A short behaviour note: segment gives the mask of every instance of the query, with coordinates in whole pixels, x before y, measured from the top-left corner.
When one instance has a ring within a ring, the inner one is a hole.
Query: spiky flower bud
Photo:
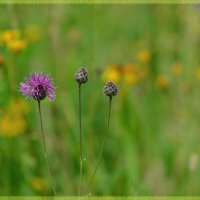
[[[88,74],[86,69],[82,67],[74,74],[74,78],[79,84],[86,83],[88,80]]]
[[[104,87],[104,91],[103,91],[105,95],[109,96],[110,97],[115,96],[117,94],[118,90],[117,86],[113,83],[115,82],[110,81],[106,83]]]

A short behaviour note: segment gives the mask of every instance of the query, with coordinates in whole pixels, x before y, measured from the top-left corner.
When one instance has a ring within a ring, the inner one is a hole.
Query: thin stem
[[[109,126],[110,120],[110,116],[111,106],[112,98],[110,95],[109,100],[109,105],[108,118],[106,130],[104,138],[101,149],[97,162],[96,166],[93,173],[89,183],[84,193],[84,195],[86,195],[91,185],[96,173],[98,167],[100,162],[101,158],[104,148],[107,138]]]
[[[79,129],[80,133],[79,131],[80,135],[80,172],[79,187],[79,197],[81,194],[81,190],[82,176],[83,160],[82,145],[82,125],[81,110],[81,84],[79,84]]]
[[[38,107],[40,119],[40,123],[41,127],[42,138],[44,150],[44,155],[45,157],[48,170],[49,176],[51,180],[52,184],[52,188],[54,195],[56,195],[56,191],[53,183],[53,178],[49,163],[48,155],[47,152],[46,143],[44,131],[43,126],[42,116],[41,111],[41,107],[39,99],[38,102]]]

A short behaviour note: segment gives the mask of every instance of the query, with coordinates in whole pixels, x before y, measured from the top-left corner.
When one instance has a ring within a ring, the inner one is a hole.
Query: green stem
[[[82,176],[83,160],[82,145],[82,125],[81,110],[81,84],[79,84],[79,129],[80,133],[79,131],[80,135],[80,172],[79,187],[79,197],[81,194],[81,190]]]
[[[101,149],[97,162],[96,166],[93,173],[89,183],[84,193],[84,195],[86,195],[91,185],[96,173],[98,167],[100,162],[101,158],[104,148],[107,138],[109,126],[110,120],[110,116],[111,106],[112,98],[110,95],[109,100],[109,105],[108,118],[106,130],[104,138]]]
[[[56,192],[53,182],[53,178],[49,163],[48,155],[47,152],[46,143],[44,131],[43,126],[43,124],[41,110],[40,100],[38,100],[38,106],[40,121],[41,128],[42,138],[44,150],[44,155],[45,157],[48,170],[49,176],[51,180],[52,185],[52,189],[55,196],[56,196]]]

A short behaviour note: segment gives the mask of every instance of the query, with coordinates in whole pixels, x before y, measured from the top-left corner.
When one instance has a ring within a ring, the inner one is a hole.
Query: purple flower
[[[38,101],[43,100],[47,95],[50,101],[54,99],[55,95],[55,91],[54,90],[56,89],[54,85],[53,84],[53,80],[48,75],[41,73],[34,73],[29,76],[29,77],[25,79],[25,83],[21,82],[19,91],[23,93],[24,96],[26,96],[26,98],[31,97],[36,100]]]

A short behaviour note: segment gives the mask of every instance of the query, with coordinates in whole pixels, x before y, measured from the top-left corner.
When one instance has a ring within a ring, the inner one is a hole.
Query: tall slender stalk
[[[83,160],[82,145],[82,124],[81,109],[81,85],[79,82],[79,129],[80,133],[79,131],[80,137],[80,172],[79,187],[79,197],[81,194],[81,190],[82,176]]]
[[[87,82],[88,80],[88,76],[86,68],[81,67],[74,75],[74,80],[78,82],[78,87],[79,87],[78,91],[79,95],[79,128],[80,128],[79,132],[80,136],[80,172],[79,189],[79,196],[81,195],[81,191],[82,177],[83,160],[82,139],[82,124],[81,107],[81,84],[83,84]]]
[[[56,196],[56,191],[54,185],[52,173],[50,168],[48,156],[47,152],[46,143],[44,131],[43,126],[43,122],[42,118],[41,109],[40,100],[38,100],[38,106],[40,121],[41,128],[42,138],[43,145],[44,151],[44,155],[45,157],[48,170],[49,176],[51,180],[52,190],[55,196]]]
[[[84,195],[86,195],[91,185],[96,173],[98,167],[100,162],[101,158],[104,148],[107,138],[109,126],[110,120],[110,114],[111,108],[112,96],[109,96],[109,103],[108,118],[106,130],[104,137],[104,138],[101,149],[97,162],[96,166],[93,173],[89,183],[84,193]]]

